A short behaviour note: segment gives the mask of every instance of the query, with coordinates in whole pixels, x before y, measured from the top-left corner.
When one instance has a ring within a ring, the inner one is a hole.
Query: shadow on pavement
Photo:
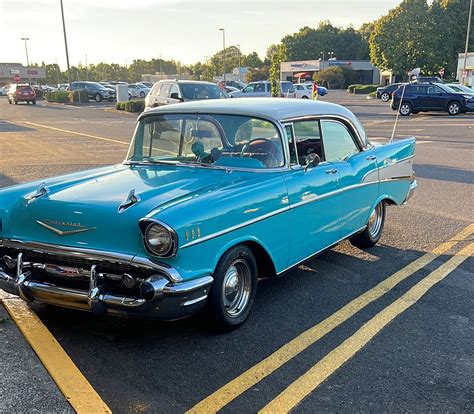
[[[419,177],[443,181],[448,181],[469,184],[474,184],[474,172],[471,170],[437,165],[423,164],[415,164],[416,175]]]
[[[33,131],[36,129],[28,127],[27,127],[9,122],[4,120],[0,120],[0,132],[22,132]]]
[[[16,181],[5,175],[1,173],[0,174],[0,188],[11,186],[17,184],[17,181]]]

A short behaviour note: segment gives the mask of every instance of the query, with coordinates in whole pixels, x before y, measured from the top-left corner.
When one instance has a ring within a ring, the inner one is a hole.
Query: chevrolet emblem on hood
[[[49,230],[55,233],[60,236],[65,236],[69,235],[76,234],[88,231],[96,230],[96,227],[87,228],[83,227],[80,223],[71,222],[67,222],[54,220],[46,220],[44,222],[37,220],[36,222],[40,225]],[[53,226],[73,227],[77,229],[64,231],[59,229]]]

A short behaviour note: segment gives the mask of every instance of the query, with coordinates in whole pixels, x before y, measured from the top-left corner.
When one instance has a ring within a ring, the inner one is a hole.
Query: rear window
[[[17,89],[17,91],[26,92],[31,92],[34,90],[30,87],[32,86],[18,86]]]

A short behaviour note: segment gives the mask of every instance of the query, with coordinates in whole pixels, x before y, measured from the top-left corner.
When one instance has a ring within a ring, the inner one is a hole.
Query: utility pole
[[[29,61],[27,45],[27,41],[31,39],[25,37],[20,39],[23,40],[25,45],[25,49],[27,62],[27,72],[29,80],[29,84],[31,85],[31,78]]]
[[[62,18],[63,30],[65,45],[66,59],[68,75],[68,78],[69,90],[71,86],[71,79],[70,68],[68,51],[67,40],[66,32],[64,15],[63,2],[64,1],[60,0],[61,12]]]
[[[89,73],[88,69],[87,54],[85,54],[85,61],[86,77],[87,81],[89,81]]]
[[[58,88],[60,83],[59,74],[59,69],[57,61],[57,58],[55,59],[56,63],[56,70],[57,82]]]
[[[225,85],[226,79],[226,61],[225,42],[225,28],[220,28],[219,31],[222,31],[223,39],[223,79]]]
[[[469,9],[467,30],[465,46],[463,70],[461,76],[461,84],[464,84],[464,81],[466,72],[467,60],[467,56],[469,44],[470,31],[471,23],[472,10],[473,4],[473,0],[470,0],[470,5]]]
[[[159,67],[160,79],[163,79],[162,74],[162,55],[160,52],[159,59]]]
[[[325,70],[324,69],[324,63],[325,57],[325,53],[324,51],[319,53],[321,54],[319,55],[322,55],[322,64],[319,69],[319,71]]]

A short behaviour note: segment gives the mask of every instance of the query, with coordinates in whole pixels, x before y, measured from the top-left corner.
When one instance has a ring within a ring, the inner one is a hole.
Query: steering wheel
[[[266,138],[256,138],[249,141],[242,147],[241,152],[241,156],[243,156],[247,153],[249,153],[251,158],[255,158],[261,161],[265,166],[270,167],[277,167],[281,165],[283,160],[282,157],[282,153],[276,143],[270,139]]]

